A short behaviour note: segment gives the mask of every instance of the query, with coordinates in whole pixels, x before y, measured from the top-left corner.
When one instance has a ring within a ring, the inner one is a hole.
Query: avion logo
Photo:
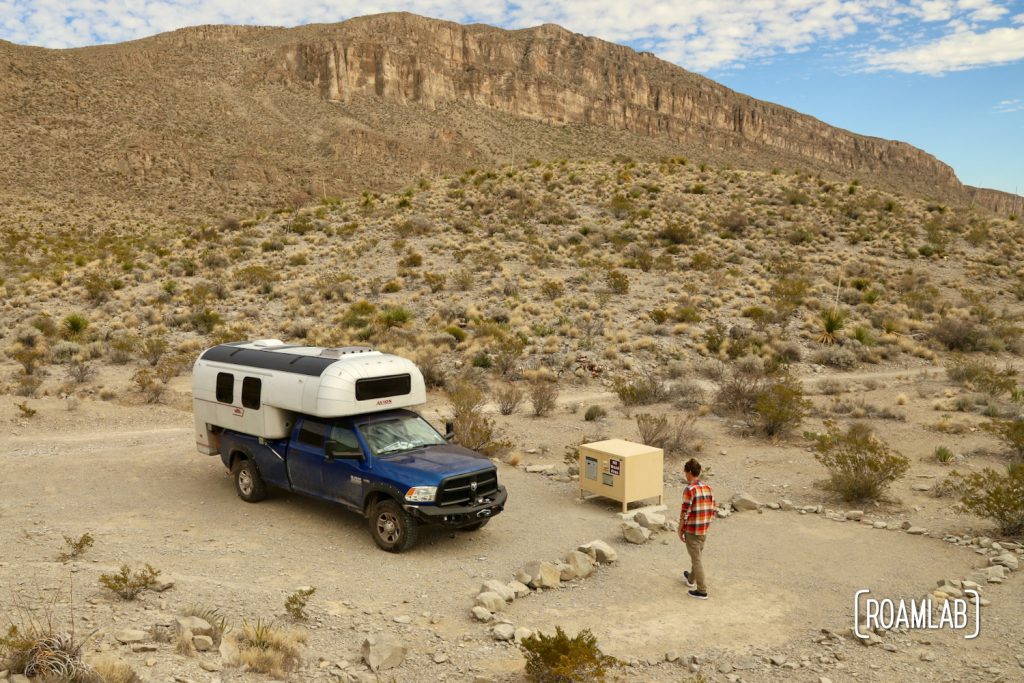
[[[388,405],[392,404],[392,400],[390,399],[380,399],[382,400],[378,400],[376,404],[380,406],[384,405]]]

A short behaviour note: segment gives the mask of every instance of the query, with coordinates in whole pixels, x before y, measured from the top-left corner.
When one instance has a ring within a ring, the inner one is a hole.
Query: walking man
[[[692,597],[706,600],[708,596],[704,569],[702,562],[702,552],[708,528],[716,512],[716,505],[711,488],[700,479],[701,465],[696,459],[691,458],[684,464],[684,473],[688,483],[684,490],[679,525],[679,538],[685,542],[691,561],[691,570],[683,572],[684,579],[689,590],[688,594]]]

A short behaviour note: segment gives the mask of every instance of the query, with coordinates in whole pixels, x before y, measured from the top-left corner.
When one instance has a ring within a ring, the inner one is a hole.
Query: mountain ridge
[[[644,158],[679,155],[713,163],[763,169],[796,166],[834,177],[851,178],[941,201],[977,204],[1001,213],[1013,210],[1016,196],[961,184],[950,166],[906,143],[858,135],[781,106],[751,98],[646,53],[571,32],[554,24],[511,31],[481,24],[465,25],[397,12],[292,28],[210,25],[186,28],[126,43],[56,51],[0,43],[0,69],[8,74],[0,88],[0,114],[14,124],[0,134],[0,142],[18,151],[0,177],[9,188],[51,196],[66,189],[59,170],[72,172],[71,191],[156,200],[172,212],[187,208],[225,210],[268,205],[299,197],[397,188],[423,174],[456,173],[473,166],[501,164],[532,156],[591,158],[619,153]]]

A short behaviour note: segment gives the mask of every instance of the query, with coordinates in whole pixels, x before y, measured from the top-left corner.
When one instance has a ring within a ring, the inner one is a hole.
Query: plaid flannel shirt
[[[710,486],[698,479],[684,488],[679,527],[681,536],[685,533],[700,535],[705,535],[718,509]]]

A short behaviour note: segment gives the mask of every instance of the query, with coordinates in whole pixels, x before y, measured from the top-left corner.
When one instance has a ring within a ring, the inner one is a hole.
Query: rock
[[[175,586],[175,580],[158,580],[153,586],[151,590],[158,593],[163,593],[169,590]]]
[[[555,465],[551,464],[546,465],[526,465],[525,471],[529,473],[547,473],[553,471]]]
[[[908,521],[904,520],[899,527],[903,530],[907,530],[911,528],[912,524]]]
[[[931,490],[932,486],[928,484],[924,483],[918,483],[912,485],[912,490],[918,492],[926,492]]]
[[[730,516],[731,512],[727,509],[723,507],[718,509],[716,514],[718,518],[724,519]]]
[[[559,568],[550,562],[534,561],[523,566],[516,574],[515,579],[533,588],[558,588],[561,584]]]
[[[666,516],[662,514],[641,510],[636,513],[633,520],[645,528],[652,530],[656,530],[664,528],[666,521]]]
[[[147,634],[145,631],[133,629],[126,629],[115,634],[114,638],[119,642],[125,644],[137,643],[146,640]]]
[[[929,662],[933,662],[936,658],[934,654],[930,652],[924,652],[919,657],[920,661]]]
[[[1019,560],[1017,556],[1008,552],[1006,552],[990,560],[991,564],[995,566],[1002,566],[1013,571],[1019,570]]]
[[[833,683],[831,679],[827,677],[822,676],[818,678],[818,683]]]
[[[407,647],[394,641],[372,637],[368,637],[363,642],[361,652],[363,659],[372,672],[376,672],[380,670],[389,669],[399,666],[407,654]]]
[[[650,538],[651,532],[637,523],[628,521],[622,523],[621,528],[623,536],[626,541],[635,544],[643,544]]]
[[[534,634],[531,629],[524,627],[517,627],[514,633],[513,638],[516,643],[520,643],[527,638]]]
[[[663,514],[667,512],[667,506],[663,504],[646,506],[622,513],[616,513],[616,516],[622,521],[636,521],[635,518],[639,513],[652,514]]]
[[[491,612],[499,612],[505,609],[506,603],[504,599],[498,594],[490,591],[486,591],[477,595],[475,601],[477,606],[483,607]]]
[[[769,659],[771,663],[776,666],[783,666],[787,661],[787,657],[784,655],[773,655]]]
[[[600,540],[595,540],[580,546],[576,549],[585,553],[602,563],[609,563],[617,560],[617,551],[604,541]]]
[[[922,527],[912,526],[905,530],[907,534],[912,535],[924,535],[928,530]]]
[[[744,655],[737,658],[733,665],[733,670],[749,670],[757,668],[759,662],[749,655]]]
[[[496,641],[508,641],[513,639],[515,632],[515,627],[511,624],[504,623],[493,626],[492,633]]]
[[[393,618],[393,622],[400,624],[408,624],[412,622],[412,617],[405,615],[398,615]]]
[[[518,581],[514,580],[506,585],[513,593],[517,597],[523,597],[530,594],[530,588],[526,585]]]
[[[578,578],[584,579],[590,576],[595,570],[593,559],[587,554],[578,550],[574,550],[566,554],[565,559],[566,564],[572,568]]]
[[[240,659],[240,652],[236,642],[233,638],[222,638],[219,648],[219,653],[224,664],[230,666],[238,666]]]
[[[752,497],[744,492],[740,492],[735,495],[731,501],[732,508],[737,511],[745,511],[758,510],[762,505]]]
[[[213,637],[215,631],[213,626],[207,621],[195,616],[190,616],[186,617],[180,617],[176,618],[175,623],[179,634],[189,630],[195,635],[201,635]]]
[[[672,663],[678,661],[680,656],[678,652],[679,651],[671,650],[665,653],[665,661]]]
[[[152,667],[156,665],[157,661],[158,660],[154,657],[150,657],[145,660],[145,665],[148,667]]]
[[[10,678],[10,683],[32,683],[31,679],[26,676],[22,674],[13,674]]]
[[[894,644],[890,643],[883,643],[882,649],[889,652],[897,652],[898,650]]]
[[[845,512],[846,519],[853,521],[859,521],[863,518],[864,514],[863,510],[853,510]]]
[[[777,503],[772,502],[774,503],[767,503],[766,506],[768,509],[775,510],[780,510],[780,505]]]
[[[779,502],[780,509],[783,511],[793,511],[796,509],[793,503],[786,499],[784,499]]]
[[[516,595],[515,591],[509,586],[495,579],[484,581],[479,590],[480,593],[491,592],[498,594],[506,602],[511,602],[515,599]]]
[[[192,639],[193,644],[198,651],[203,652],[209,651],[213,648],[214,642],[210,636],[200,635],[195,635]]]
[[[493,619],[491,611],[484,607],[478,605],[473,607],[471,611],[474,618],[478,621],[487,623]]]
[[[157,648],[155,645],[144,643],[135,643],[131,645],[131,651],[137,653],[157,652]]]
[[[572,566],[561,562],[556,565],[558,568],[561,581],[570,581],[577,578],[576,570]]]
[[[448,661],[448,655],[442,652],[438,652],[433,655],[432,660],[435,664],[440,664]]]
[[[888,526],[887,522],[881,521],[876,521],[871,525],[876,529],[886,529]]]
[[[222,663],[210,660],[202,660],[198,663],[202,669],[208,672],[218,672],[222,670]]]
[[[717,667],[717,671],[722,674],[728,674],[733,671],[733,667],[730,663],[726,662],[720,662]]]

